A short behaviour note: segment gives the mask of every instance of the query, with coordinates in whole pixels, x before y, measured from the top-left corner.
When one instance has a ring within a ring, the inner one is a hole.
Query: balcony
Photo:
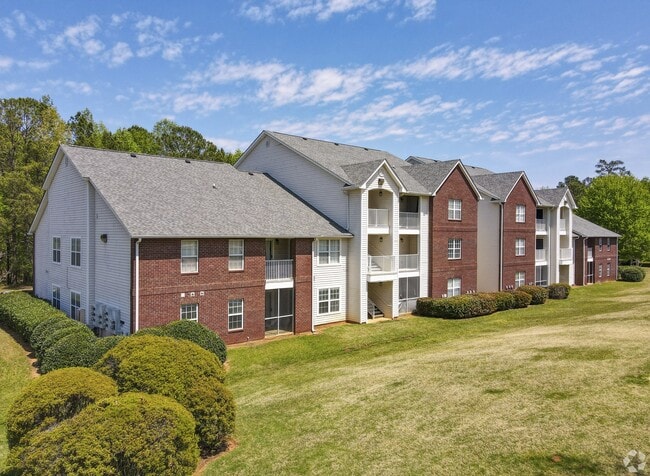
[[[587,251],[587,260],[588,262],[592,262],[593,260],[593,248],[588,248]]]
[[[559,219],[559,230],[560,234],[566,234],[567,232],[567,219]]]
[[[542,234],[547,233],[547,229],[546,220],[542,218],[543,219],[536,219],[536,230],[537,234]]]
[[[419,254],[412,254],[410,255],[399,255],[399,271],[417,271],[419,268]]]
[[[419,231],[419,213],[415,212],[400,212],[399,217],[399,225],[400,231]]]
[[[389,232],[389,213],[388,209],[378,209],[368,208],[368,233],[385,234]]]
[[[569,264],[573,262],[573,249],[571,248],[560,248],[560,252],[559,257],[561,263],[562,261],[562,264]]]
[[[547,260],[546,255],[546,250],[544,249],[536,249],[535,251],[536,261],[540,262],[541,261],[545,261]]]
[[[287,259],[285,260],[266,260],[266,281],[289,281],[293,279],[293,259]]]
[[[383,274],[396,273],[396,261],[395,256],[374,256],[370,255],[368,258],[368,274],[371,275]]]

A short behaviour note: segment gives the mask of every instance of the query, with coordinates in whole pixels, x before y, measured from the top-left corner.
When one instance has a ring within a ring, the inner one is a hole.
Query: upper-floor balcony
[[[284,259],[282,260],[266,260],[266,281],[291,281],[293,278],[293,259]]]
[[[420,224],[420,220],[419,213],[415,212],[400,212],[399,217],[399,228],[401,233],[415,232],[419,231]]]
[[[536,220],[536,233],[539,234],[546,234],[547,232],[547,224],[545,219],[541,218],[542,219],[538,218]]]
[[[384,256],[370,255],[368,257],[368,263],[367,274],[369,282],[377,282],[395,279],[397,276],[397,257],[393,255]]]
[[[373,234],[385,234],[389,233],[389,209],[382,209],[368,208],[368,233]]]
[[[567,232],[567,219],[563,218],[561,218],[560,220],[559,218],[558,225],[560,234],[566,234]]]
[[[573,261],[573,249],[571,248],[560,248],[559,261],[560,259],[561,264],[571,264]]]
[[[535,252],[536,261],[539,262],[546,261],[547,259],[547,250],[545,249],[536,249]]]
[[[419,268],[419,254],[409,254],[407,255],[399,255],[399,271],[417,271]]]
[[[593,248],[587,248],[587,261],[593,261]]]

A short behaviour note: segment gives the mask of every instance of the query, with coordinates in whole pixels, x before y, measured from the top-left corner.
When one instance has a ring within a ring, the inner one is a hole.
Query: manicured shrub
[[[187,340],[149,335],[137,335],[123,340],[105,354],[94,367],[116,381],[121,392],[132,391],[140,391],[172,397],[185,406],[195,416],[198,436],[208,434],[215,421],[214,415],[221,415],[224,420],[235,416],[229,407],[222,407],[222,400],[228,400],[227,396],[205,400],[192,398],[192,390],[196,385],[204,387],[206,392],[211,389],[218,394],[225,387],[211,384],[224,382],[225,374],[221,362],[214,354]],[[213,440],[207,441],[200,438],[199,443],[204,453],[210,453],[218,450],[225,443],[225,436],[217,448],[213,446]],[[210,411],[206,411],[206,406],[211,407]],[[201,405],[195,408],[198,401]]]
[[[516,302],[515,298],[512,293],[508,292],[495,292],[490,294],[494,297],[497,308],[497,311],[502,311],[516,308]]]
[[[466,295],[435,299],[427,298],[418,299],[416,306],[416,310],[419,315],[431,317],[439,317],[453,319],[467,318],[485,315],[496,312],[497,308],[495,299],[479,294],[475,295]]]
[[[55,371],[31,381],[13,403],[10,408],[7,415],[7,438],[10,447],[17,446],[25,436],[30,435],[46,430],[62,421],[70,418],[82,410],[86,406],[106,397],[117,395],[117,385],[113,380],[106,376],[90,369],[82,368],[68,368]]]
[[[208,379],[202,382],[198,382],[188,391],[185,404],[194,416],[197,423],[196,431],[199,438],[199,446],[204,455],[213,454],[225,448],[228,436],[234,432],[235,420],[235,404],[233,395],[224,385],[215,379]]]
[[[24,292],[13,292],[0,295],[0,323],[9,329],[14,331],[26,342],[29,344],[32,332],[39,323],[53,316],[68,317],[62,312],[55,309],[46,302],[35,298]]]
[[[544,304],[548,297],[548,289],[538,286],[527,285],[523,285],[516,289],[520,291],[531,295],[531,304],[533,305]]]
[[[84,334],[88,336],[93,336],[92,332],[86,325],[67,317],[54,317],[41,322],[33,331],[30,343],[38,359],[41,360],[47,349],[64,337],[71,334],[76,333]]]
[[[60,368],[73,367],[91,367],[98,362],[102,355],[117,344],[125,336],[111,336],[102,338],[98,338],[91,334],[80,332],[76,332],[59,339],[57,342],[47,349],[40,363],[40,369],[43,374]]]
[[[555,283],[548,286],[548,299],[564,299],[568,298],[569,294],[570,294],[571,286],[565,283]]]
[[[643,268],[635,266],[625,266],[619,268],[619,273],[621,281],[634,282],[640,282],[644,280],[646,272]]]
[[[24,475],[61,474],[126,475],[185,475],[194,473],[198,459],[198,450],[193,417],[186,409],[170,398],[142,393],[128,393],[114,397],[110,397],[88,407],[73,418],[63,422],[51,431],[40,433],[27,446],[11,453],[9,461],[13,468]]]
[[[223,364],[226,360],[227,356],[226,346],[222,339],[217,334],[206,327],[194,321],[182,320],[177,320],[163,326],[143,329],[137,333],[139,334],[160,335],[188,340],[215,354]]]
[[[525,292],[519,290],[515,290],[510,292],[514,299],[514,308],[517,309],[522,308],[526,308],[530,305],[532,300],[532,296]]]

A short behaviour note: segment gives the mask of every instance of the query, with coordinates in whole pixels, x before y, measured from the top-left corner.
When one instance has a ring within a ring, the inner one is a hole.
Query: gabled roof
[[[90,181],[132,237],[158,237],[307,238],[349,236],[347,232],[264,174],[239,171],[229,164],[214,162],[180,159],[61,145],[52,167],[58,167],[64,155],[83,177]],[[49,173],[45,184],[47,189],[51,180]]]
[[[535,195],[533,189],[524,172],[518,171],[516,172],[497,173],[487,174],[481,174],[472,176],[472,180],[478,185],[481,190],[485,190],[488,194],[503,202],[507,201],[508,197],[519,180],[523,179],[525,184],[537,202],[539,202]]]
[[[558,207],[565,198],[566,197],[575,209],[575,203],[571,194],[567,187],[558,187],[560,188],[549,189],[545,189],[535,190],[535,194],[537,195],[541,205],[551,207]]]
[[[424,159],[424,161],[418,165],[411,161],[412,165],[402,169],[420,183],[426,190],[435,195],[454,169],[458,168],[465,177],[477,198],[481,197],[479,192],[474,183],[462,164],[459,160],[441,161],[437,161],[429,159]]]
[[[574,214],[572,224],[572,229],[573,233],[586,238],[599,237],[619,238],[621,235],[593,223]]]

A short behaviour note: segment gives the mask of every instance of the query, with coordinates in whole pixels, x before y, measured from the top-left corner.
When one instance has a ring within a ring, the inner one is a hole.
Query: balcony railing
[[[566,233],[567,229],[567,220],[565,219],[559,219],[559,229],[561,233]]]
[[[399,271],[412,270],[418,270],[419,260],[419,254],[412,254],[410,255],[399,255]]]
[[[368,208],[368,227],[389,227],[389,218],[388,209],[376,209]]]
[[[266,281],[281,280],[288,280],[293,278],[293,262],[292,258],[287,260],[266,260]]]
[[[565,261],[574,259],[573,258],[573,252],[572,248],[561,248],[560,251],[560,260]]]
[[[587,260],[589,261],[593,261],[593,248],[588,248],[587,251]]]
[[[399,225],[400,229],[411,230],[415,230],[419,229],[419,213],[415,212],[400,212],[399,217]]]
[[[536,219],[536,231],[539,232],[544,232],[547,230],[546,221],[545,219]]]
[[[536,257],[536,261],[546,261],[546,250],[544,249],[536,249],[535,252]]]
[[[368,256],[368,273],[373,274],[390,273],[395,271],[395,256]]]

